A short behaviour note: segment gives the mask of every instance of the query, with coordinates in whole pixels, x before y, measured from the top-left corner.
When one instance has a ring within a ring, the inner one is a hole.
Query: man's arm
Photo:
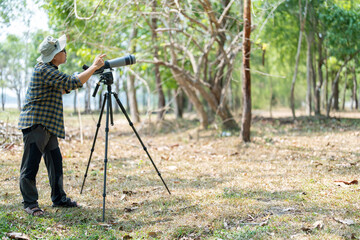
[[[86,83],[89,79],[94,73],[97,69],[101,68],[104,64],[104,60],[102,59],[107,55],[105,54],[101,54],[96,57],[92,65],[86,70],[82,72],[78,75],[78,77],[80,80],[82,84]]]

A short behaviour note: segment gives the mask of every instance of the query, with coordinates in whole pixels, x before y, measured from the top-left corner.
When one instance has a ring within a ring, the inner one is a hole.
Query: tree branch
[[[100,0],[94,10],[91,16],[89,17],[79,17],[77,13],[77,0],[74,0],[74,12],[77,19],[84,20],[89,20],[94,17],[97,10],[100,5],[103,1],[104,0]]]

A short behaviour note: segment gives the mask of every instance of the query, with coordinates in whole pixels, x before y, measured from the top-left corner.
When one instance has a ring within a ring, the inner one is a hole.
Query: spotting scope
[[[110,60],[104,62],[104,66],[97,70],[96,70],[94,74],[104,73],[102,72],[106,69],[110,69],[120,67],[127,65],[131,65],[136,63],[136,60],[134,55],[128,55],[123,57],[117,58]],[[85,65],[83,65],[83,69],[85,70],[89,68],[89,66]]]

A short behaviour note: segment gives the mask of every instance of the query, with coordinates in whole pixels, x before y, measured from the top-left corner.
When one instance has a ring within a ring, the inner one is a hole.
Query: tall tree
[[[165,97],[162,85],[162,82],[160,73],[159,64],[154,64],[154,70],[156,85],[156,89],[158,97],[158,112],[157,116],[158,120],[162,120],[164,118],[165,114]],[[151,24],[150,22],[152,33],[152,42],[154,54],[154,59],[158,59],[159,57],[158,35],[157,33],[158,23],[158,19],[155,14],[153,14],[151,18]],[[157,11],[158,3],[157,5],[157,0],[153,0],[152,3],[152,11],[155,13]]]
[[[135,76],[131,74],[129,74],[127,80],[127,86],[129,105],[130,110],[131,118],[134,122],[140,122],[140,116],[138,108],[137,98],[136,95],[135,80]],[[129,49],[130,47],[132,53],[135,54],[136,52],[136,43],[137,33],[138,31],[135,24],[133,24],[133,28],[131,34],[129,38]]]
[[[304,12],[304,17],[302,14],[301,0],[299,0],[299,12],[300,26],[299,35],[298,46],[296,55],[296,59],[295,68],[292,80],[290,98],[290,102],[292,113],[292,114],[294,121],[296,117],[295,112],[295,102],[294,98],[295,86],[296,79],[298,71],[298,69],[300,54],[301,49],[302,37],[304,30],[307,11],[308,0],[306,0],[306,2]]]
[[[250,36],[251,34],[251,0],[245,0],[244,3],[243,13],[244,24],[244,28],[243,33],[244,31],[243,44],[243,109],[242,120],[241,137],[244,142],[249,142],[250,140],[251,113],[251,79],[250,68],[251,46]]]

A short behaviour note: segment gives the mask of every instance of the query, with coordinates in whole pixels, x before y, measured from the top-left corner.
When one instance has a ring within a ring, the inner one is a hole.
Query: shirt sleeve
[[[44,67],[43,71],[42,72],[45,86],[46,85],[52,87],[59,90],[64,90],[67,92],[82,87],[82,84],[80,80],[77,75],[69,75],[65,73],[61,72],[57,69],[53,67],[49,66],[50,67]]]

